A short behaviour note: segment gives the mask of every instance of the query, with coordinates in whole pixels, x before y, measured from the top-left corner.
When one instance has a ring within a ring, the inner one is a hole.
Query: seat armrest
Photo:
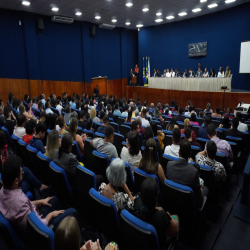
[[[50,224],[49,227],[52,231],[54,229],[54,225],[52,224]]]
[[[203,211],[204,208],[207,200],[207,197],[205,195],[203,201],[201,208],[197,210],[199,211]]]

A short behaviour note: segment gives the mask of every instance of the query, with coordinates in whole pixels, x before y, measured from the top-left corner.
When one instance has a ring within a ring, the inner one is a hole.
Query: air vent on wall
[[[61,16],[52,16],[51,19],[53,22],[56,22],[68,24],[72,24],[74,20],[73,18]]]
[[[99,28],[107,29],[111,30],[115,28],[115,25],[113,25],[102,23],[103,24],[99,24]]]

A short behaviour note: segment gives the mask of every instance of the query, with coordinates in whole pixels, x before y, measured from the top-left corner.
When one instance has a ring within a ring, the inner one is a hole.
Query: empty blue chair
[[[77,142],[75,141],[73,141],[73,143],[71,153],[75,155],[76,155],[78,161],[81,162],[82,162],[82,155],[81,155],[79,147]]]
[[[93,164],[91,168],[92,171],[97,175],[102,175],[105,180],[106,180],[106,169],[110,163],[109,160],[108,156],[105,154],[99,153],[99,152],[95,150],[92,152],[93,158]]]
[[[25,245],[24,244],[11,224],[2,214],[1,212],[0,215],[0,233],[7,246],[10,248],[8,249],[14,249],[23,250],[25,249]]]
[[[109,242],[114,241],[119,244],[121,241],[120,222],[118,217],[118,213],[115,205],[113,201],[103,196],[93,188],[91,188],[89,192],[89,193],[91,200],[89,205],[92,207],[92,211],[89,215],[94,222],[95,220],[96,228],[99,233],[103,233],[104,236],[108,243]]]
[[[93,138],[91,139],[95,138],[94,131],[90,130],[84,129],[84,134],[85,132],[87,136]]]
[[[120,128],[120,134],[123,134],[121,135],[126,136],[127,133],[131,131],[131,127],[126,125],[121,125]]]
[[[57,165],[55,162],[51,161],[49,165],[52,171],[52,175],[53,179],[52,188],[55,190],[57,195],[63,200],[65,207],[70,208],[68,207],[72,207],[74,203],[73,198],[73,191],[71,186],[68,180],[65,170]]]
[[[150,250],[154,249],[156,250],[160,250],[160,249],[157,232],[153,226],[137,218],[131,214],[126,210],[122,210],[121,215],[121,228],[122,236],[124,240],[124,249],[137,250],[137,249]]]
[[[53,181],[51,169],[50,169],[49,165],[51,161],[50,159],[39,151],[37,154],[37,166],[36,164],[37,169],[40,179],[39,179],[42,183],[47,185],[51,185]]]
[[[54,233],[51,228],[47,226],[39,219],[35,213],[36,212],[32,212],[28,215],[27,224],[27,250],[31,250],[35,249],[40,250],[46,249],[47,250],[53,250],[54,248]]]
[[[122,142],[125,141],[125,137],[121,134],[117,133],[114,133],[114,139],[113,143],[116,148],[119,158],[120,156],[120,155],[122,148],[123,147]]]

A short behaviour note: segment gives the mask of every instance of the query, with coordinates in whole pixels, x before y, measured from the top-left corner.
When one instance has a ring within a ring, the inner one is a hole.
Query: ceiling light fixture
[[[208,8],[213,8],[218,6],[219,5],[215,3],[213,4],[208,5]]]
[[[197,9],[194,9],[191,11],[195,13],[201,11],[201,9],[199,8],[195,8]]]
[[[206,0],[200,0],[201,3],[206,2],[208,1]]]
[[[162,22],[164,20],[162,19],[156,19],[155,22]]]
[[[55,12],[59,10],[59,8],[55,7],[54,8],[53,6],[52,11],[56,11]]]
[[[133,3],[130,2],[125,4],[127,5],[125,6],[129,7],[133,6]]]
[[[118,21],[115,19],[110,20],[114,23],[116,23]]]
[[[30,2],[28,1],[22,1],[22,4],[26,6],[29,6],[30,4]]]
[[[184,16],[188,14],[186,12],[182,12],[177,15],[182,16]]]
[[[228,4],[229,3],[231,3],[237,1],[235,0],[227,0],[224,2]]]
[[[162,14],[163,13],[160,12],[156,13],[156,16],[161,16]]]
[[[100,16],[95,16],[95,19],[100,19],[102,17]]]
[[[174,16],[168,16],[165,18],[169,20],[174,18]]]
[[[80,12],[76,12],[75,15],[80,16],[83,14]]]
[[[137,28],[140,28],[144,26],[141,24],[136,25]]]
[[[147,8],[143,8],[142,11],[145,12],[149,11],[149,9]]]
[[[124,24],[129,25],[130,25],[130,22],[127,22]]]

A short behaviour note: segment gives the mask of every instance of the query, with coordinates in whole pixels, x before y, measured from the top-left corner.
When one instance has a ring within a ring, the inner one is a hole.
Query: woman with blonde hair
[[[20,105],[19,106],[19,110],[20,114],[26,115],[25,116],[27,120],[32,119],[37,120],[35,116],[33,114],[30,108],[29,112],[27,112],[24,105],[22,104]]]
[[[54,154],[54,153],[60,146],[61,142],[58,131],[57,131],[54,129],[50,131],[47,137],[46,146],[46,154],[44,154],[50,158],[50,160],[53,160]]]
[[[91,107],[90,114],[90,118],[91,118],[93,122],[100,122],[100,120],[97,116],[96,118],[96,111],[94,107],[92,109]]]
[[[187,117],[184,121],[184,127],[185,128],[181,129],[181,134],[185,135],[183,134],[186,134],[184,132],[186,128],[190,128],[190,121]],[[192,132],[191,131],[192,135],[192,141],[195,142],[196,140],[196,135],[193,130],[191,130]]]

